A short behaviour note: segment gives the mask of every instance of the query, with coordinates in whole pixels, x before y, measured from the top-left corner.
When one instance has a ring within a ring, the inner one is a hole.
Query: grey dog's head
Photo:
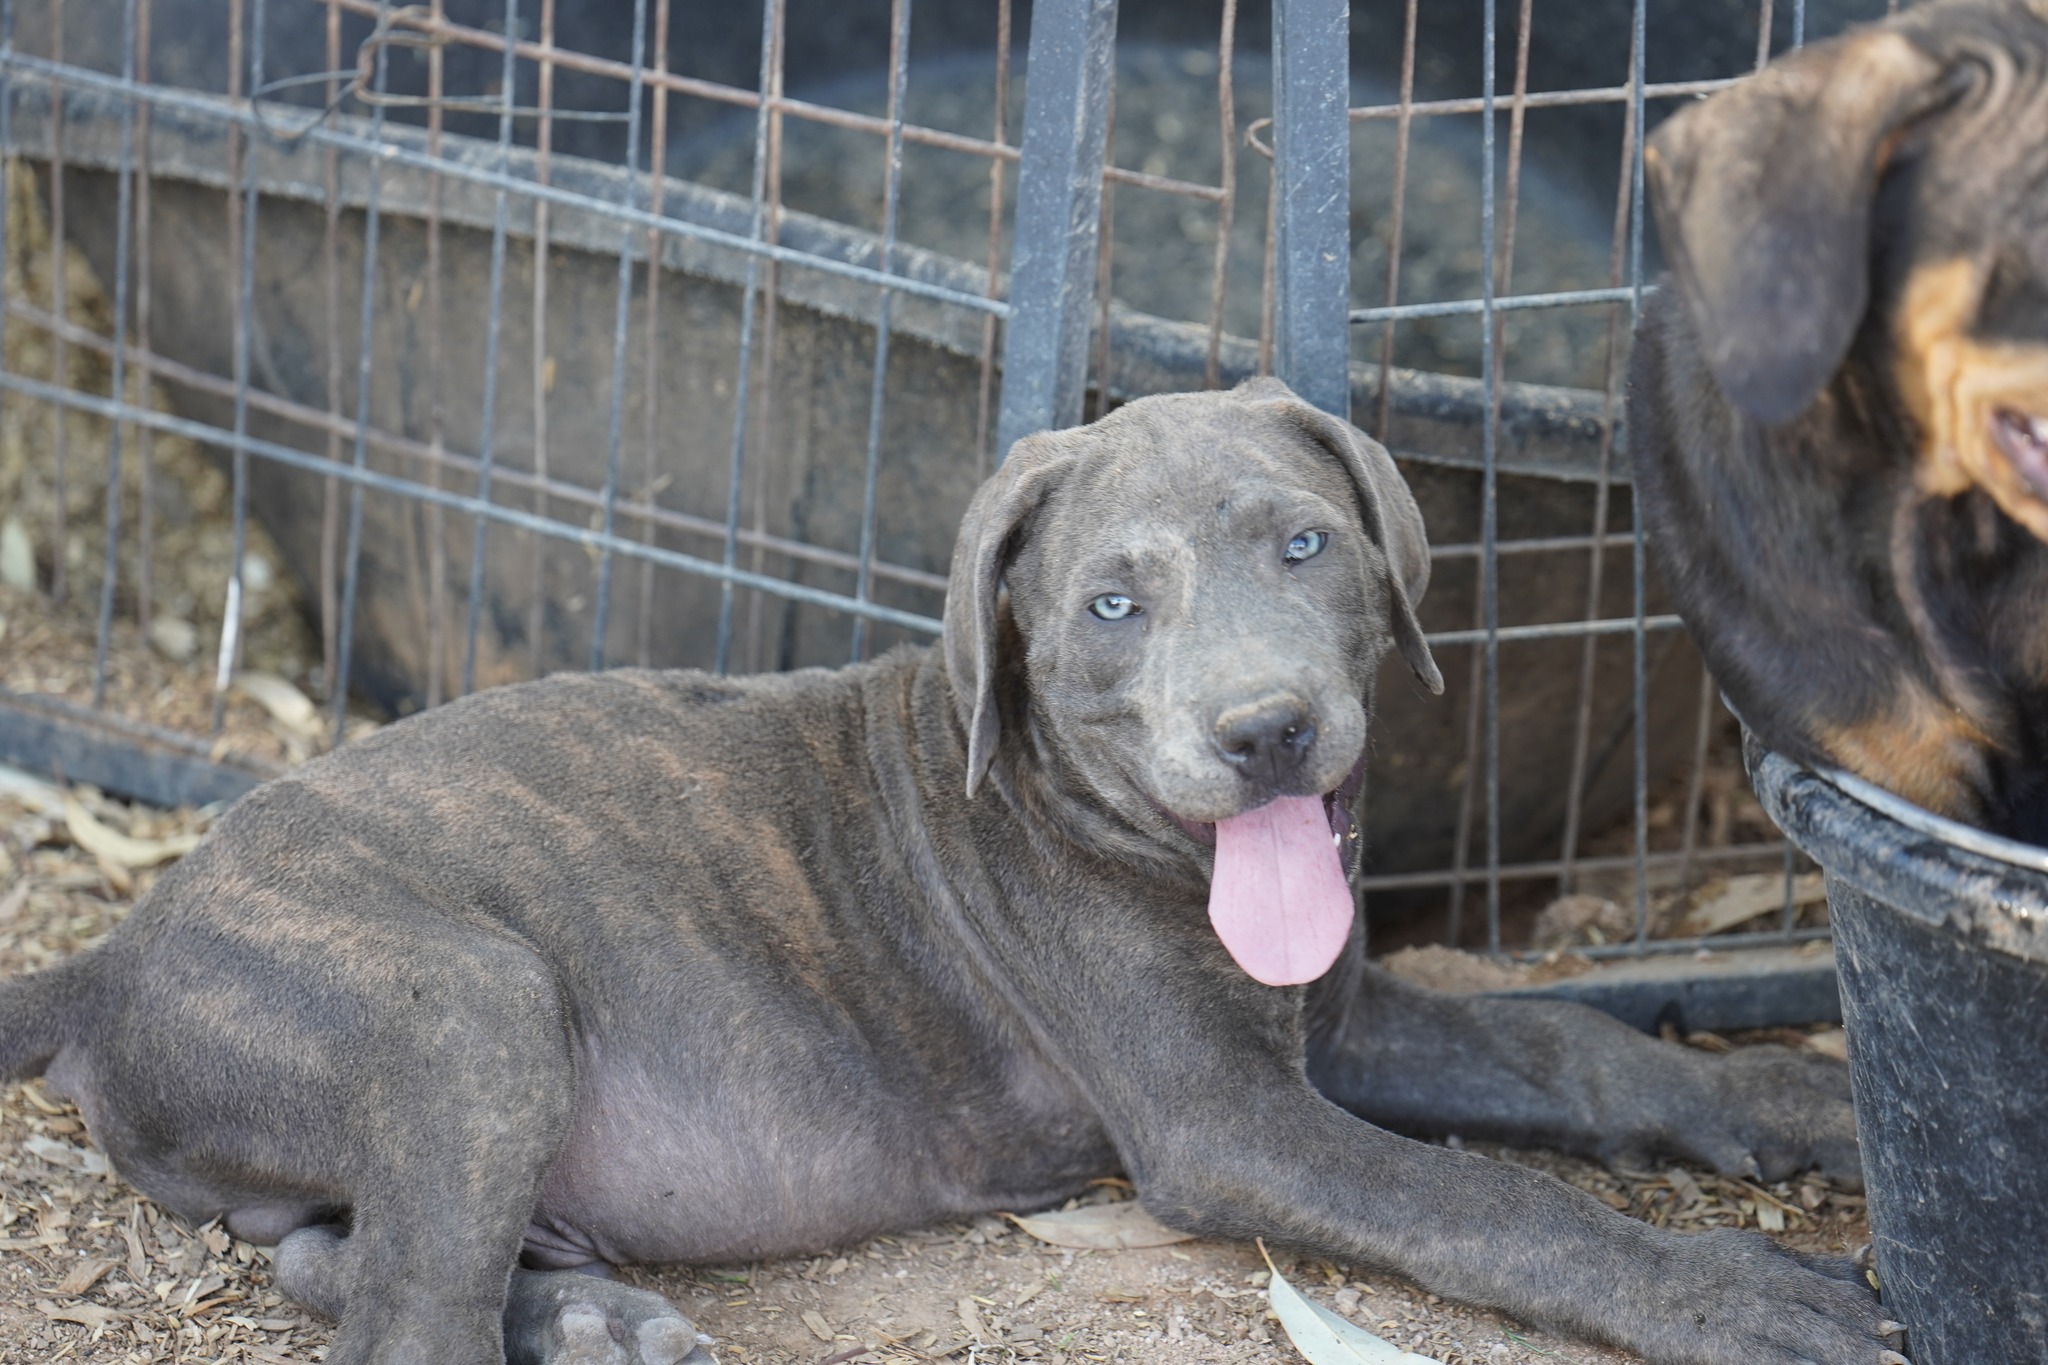
[[[1306,404],[1269,378],[1223,393],[1160,396],[1131,403],[1090,426],[1024,439],[972,501],[956,545],[945,617],[946,661],[968,737],[967,791],[972,795],[1002,751],[1033,754],[1140,828],[1170,839],[1203,839],[1208,825],[1284,796],[1329,795],[1338,829],[1361,774],[1373,677],[1391,645],[1434,692],[1443,687],[1414,614],[1430,568],[1419,508],[1385,449],[1351,426]]]

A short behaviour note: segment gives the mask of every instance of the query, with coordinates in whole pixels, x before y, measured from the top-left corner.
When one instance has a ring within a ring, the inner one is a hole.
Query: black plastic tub
[[[1917,1365],[2011,1365],[2048,1361],[2048,849],[2012,842],[1942,819],[1847,775],[1811,772],[1749,741],[1744,752],[1754,787],[1770,815],[1825,871],[1873,1231],[1876,1269],[1889,1311],[1909,1326],[1909,1353]]]

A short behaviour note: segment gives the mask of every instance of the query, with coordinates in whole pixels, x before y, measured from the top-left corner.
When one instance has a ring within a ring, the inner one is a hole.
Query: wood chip
[[[219,1275],[207,1275],[196,1280],[185,1292],[181,1299],[180,1310],[184,1315],[189,1316],[202,1310],[198,1302],[222,1289],[227,1281]]]
[[[1706,936],[1724,932],[1763,914],[1781,910],[1785,902],[1786,880],[1781,872],[1734,876],[1703,892],[1681,922],[1682,935]],[[1821,874],[1811,873],[1792,878],[1792,902],[1795,907],[1816,903],[1826,898]]]
[[[0,926],[5,926],[15,918],[26,904],[31,885],[31,879],[23,874],[13,887],[0,897]]]
[[[61,1231],[51,1231],[31,1237],[0,1237],[0,1251],[20,1251],[53,1248],[63,1246],[68,1240]]]
[[[1811,1035],[1806,1041],[1805,1046],[1811,1050],[1844,1062],[1848,1061],[1848,1051],[1846,1034],[1842,1029],[1836,1028]]]
[[[97,1329],[126,1320],[129,1314],[95,1303],[84,1303],[68,1306],[60,1306],[48,1300],[37,1300],[36,1309],[54,1321],[69,1322]]]
[[[127,1247],[126,1267],[130,1280],[138,1286],[146,1283],[147,1261],[140,1238],[134,1226],[134,1219],[140,1215],[140,1207],[131,1210],[131,1222],[122,1226],[121,1231]]]
[[[55,1293],[73,1298],[83,1294],[118,1263],[111,1260],[88,1259],[75,1264],[57,1285]]]
[[[96,1150],[80,1147],[54,1139],[38,1135],[27,1138],[22,1144],[25,1150],[51,1164],[76,1170],[93,1175],[106,1175],[110,1168],[104,1155]]]

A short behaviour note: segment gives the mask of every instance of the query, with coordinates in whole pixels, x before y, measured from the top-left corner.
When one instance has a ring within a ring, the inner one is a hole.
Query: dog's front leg
[[[1326,1096],[1375,1124],[1415,1135],[1452,1135],[1547,1146],[1637,1168],[1669,1155],[1698,1161],[1722,1172],[1778,1180],[1810,1166],[1847,1183],[1861,1179],[1846,1067],[1830,1059],[1777,1047],[1748,1048],[1722,1058],[1650,1038],[1591,1008],[1569,1003],[1452,995],[1415,986],[1370,968],[1361,988],[1334,1025],[1308,1044],[1309,1077]]]
[[[1276,1065],[1260,1076],[1240,1070],[1212,1077],[1208,1094],[1163,1103],[1127,1144],[1127,1159],[1146,1206],[1169,1224],[1238,1240],[1260,1234],[1330,1259],[1390,1267],[1445,1296],[1497,1309],[1520,1319],[1632,1349],[1657,1365],[1878,1365],[1888,1358],[1879,1305],[1850,1261],[1803,1259],[1757,1234],[1728,1230],[1683,1235],[1628,1219],[1568,1185],[1530,1169],[1397,1137],[1343,1112]]]

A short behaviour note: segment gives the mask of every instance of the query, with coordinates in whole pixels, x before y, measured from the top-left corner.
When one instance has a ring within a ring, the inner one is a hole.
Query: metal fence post
[[[1274,190],[1276,202],[1275,372],[1305,400],[1340,417],[1349,417],[1349,0],[1275,0],[1273,15]]]
[[[1082,417],[1095,282],[1108,109],[1113,74],[1117,0],[1040,0],[1033,10],[1009,300],[1012,309],[1005,331],[996,459],[1000,460],[1013,442],[1034,432],[1076,425]]]

